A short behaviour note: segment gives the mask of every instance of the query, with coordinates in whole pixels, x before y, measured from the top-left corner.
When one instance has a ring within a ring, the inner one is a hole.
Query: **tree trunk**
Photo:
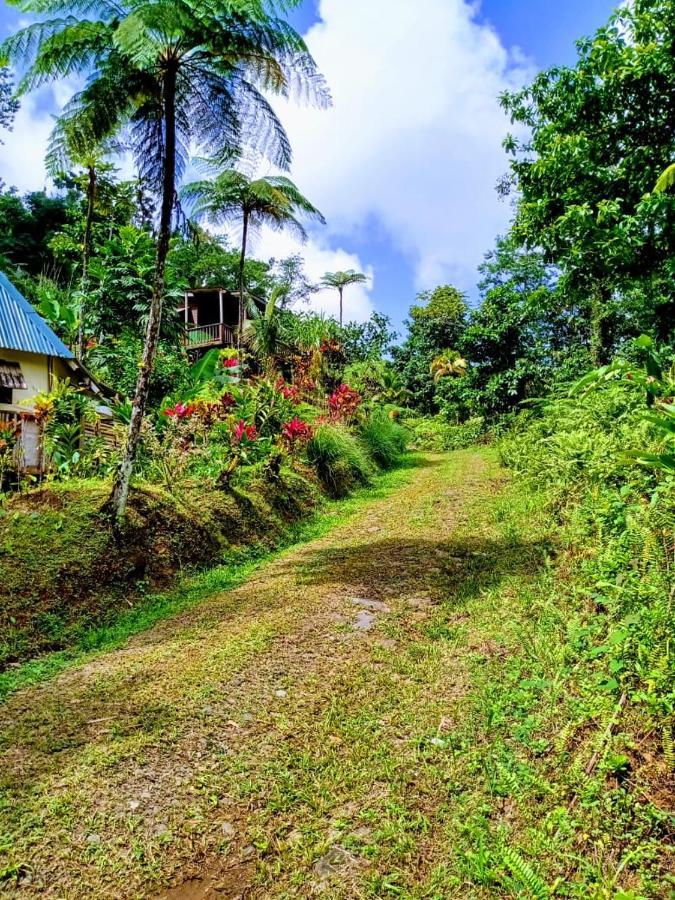
[[[78,360],[82,361],[84,350],[84,320],[85,298],[89,289],[89,264],[91,255],[94,206],[96,187],[96,173],[94,165],[89,165],[88,170],[87,199],[87,209],[83,244],[82,271],[80,294],[81,294],[78,313],[78,324],[77,347],[76,353]]]
[[[243,219],[242,242],[241,252],[239,266],[239,306],[237,347],[241,347],[243,332],[245,313],[245,267],[247,244],[249,221],[249,216],[248,212],[244,211]]]
[[[152,297],[146,335],[133,404],[125,453],[115,479],[111,500],[116,520],[119,524],[124,518],[133,468],[141,437],[141,429],[148,398],[151,378],[158,346],[165,282],[165,269],[171,234],[172,217],[175,199],[176,133],[175,111],[176,87],[176,68],[168,67],[164,75],[163,94],[165,141],[161,211]]]
[[[606,364],[609,360],[609,353],[611,341],[611,318],[608,308],[610,304],[610,296],[605,286],[598,282],[591,288],[590,323],[590,351],[593,364],[598,367]]]
[[[339,295],[339,323],[341,328],[343,325],[343,287],[338,287]]]

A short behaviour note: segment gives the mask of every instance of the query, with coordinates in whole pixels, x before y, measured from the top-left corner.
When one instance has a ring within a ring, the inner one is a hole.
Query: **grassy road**
[[[424,456],[383,496],[360,504],[325,536],[285,552],[259,569],[243,584],[158,623],[121,646],[71,668],[51,680],[14,693],[0,709],[1,848],[6,877],[0,888],[6,896],[76,898],[331,897],[476,898],[549,895],[570,843],[562,810],[573,792],[573,769],[560,760],[587,753],[587,742],[558,707],[566,663],[561,639],[565,626],[561,611],[541,600],[549,544],[535,511],[513,494],[489,451],[465,451],[446,456]],[[579,896],[606,896],[584,893],[588,870],[576,861],[565,877],[580,884]]]

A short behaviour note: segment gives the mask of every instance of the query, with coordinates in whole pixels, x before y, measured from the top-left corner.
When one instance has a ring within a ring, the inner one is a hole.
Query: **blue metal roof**
[[[74,358],[74,354],[68,349],[31,305],[10,282],[4,274],[0,271],[0,349],[4,348],[69,359]]]

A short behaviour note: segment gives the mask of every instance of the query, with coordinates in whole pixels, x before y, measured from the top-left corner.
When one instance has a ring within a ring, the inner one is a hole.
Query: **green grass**
[[[406,430],[400,425],[389,417],[385,410],[374,410],[359,430],[359,437],[371,457],[379,467],[386,470],[393,468],[397,465],[405,451],[408,437]]]
[[[307,447],[307,459],[314,468],[323,487],[329,495],[335,498],[344,497],[357,486],[368,483],[374,474],[374,467],[366,449],[348,429],[340,425],[324,424],[317,428]]]
[[[83,627],[71,632],[71,646],[67,649],[50,653],[14,666],[0,674],[0,702],[17,689],[54,677],[65,669],[81,662],[90,655],[118,647],[130,637],[150,628],[160,620],[193,606],[213,594],[230,590],[243,583],[261,566],[291,547],[317,538],[347,519],[365,504],[394,490],[407,482],[417,464],[416,457],[411,455],[405,459],[399,469],[382,474],[372,485],[361,488],[349,497],[334,501],[324,501],[309,519],[288,525],[274,548],[258,543],[227,554],[225,562],[204,572],[183,577],[175,588],[165,592],[147,595],[136,607],[119,615],[113,623],[91,628]]]

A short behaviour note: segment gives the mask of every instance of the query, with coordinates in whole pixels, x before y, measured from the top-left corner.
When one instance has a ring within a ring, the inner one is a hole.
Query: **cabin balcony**
[[[222,288],[195,288],[185,293],[183,305],[177,310],[177,315],[183,323],[184,345],[187,350],[197,356],[207,349],[236,347],[239,328],[245,325],[249,317],[244,311],[243,322],[240,323],[239,294]],[[259,312],[263,313],[265,309],[265,300],[249,295],[248,302],[255,304]]]
[[[192,325],[185,328],[184,339],[185,346],[188,351],[216,347],[235,347],[235,331],[231,326],[221,322],[205,325]]]

